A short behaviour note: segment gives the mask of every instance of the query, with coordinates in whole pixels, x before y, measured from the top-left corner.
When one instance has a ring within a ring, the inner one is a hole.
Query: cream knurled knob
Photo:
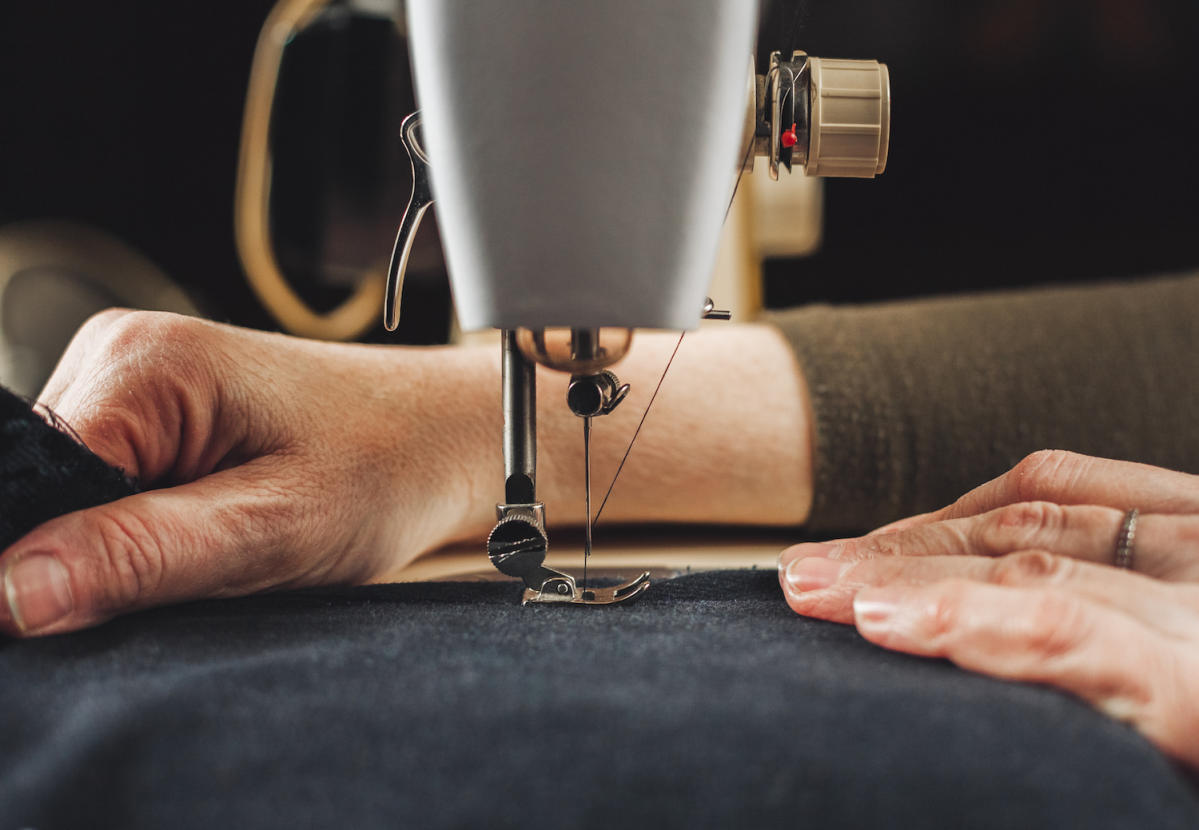
[[[846,60],[809,58],[811,84],[810,145],[805,172],[812,176],[873,178],[884,171],[888,157],[890,125],[890,87],[887,65],[871,60]]]

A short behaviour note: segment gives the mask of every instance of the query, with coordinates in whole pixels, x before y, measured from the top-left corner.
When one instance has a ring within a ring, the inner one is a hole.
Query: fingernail
[[[889,589],[873,589],[860,592],[855,596],[853,604],[856,623],[859,628],[881,630],[890,628],[900,604],[899,592]]]
[[[74,607],[69,581],[69,576],[64,566],[51,554],[35,553],[22,557],[9,566],[4,575],[4,594],[10,612],[16,625],[24,632],[35,631],[47,627],[71,613]]]
[[[841,562],[820,557],[808,557],[792,561],[786,568],[785,577],[787,584],[792,590],[800,592],[820,590],[829,587],[837,581],[846,564]]]
[[[837,542],[799,543],[786,549],[779,555],[778,566],[780,571],[784,571],[796,560],[815,557],[829,559],[836,559],[844,543]]]

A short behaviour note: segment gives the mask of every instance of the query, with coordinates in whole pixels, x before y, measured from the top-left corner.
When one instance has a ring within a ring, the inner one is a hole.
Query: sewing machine
[[[729,318],[705,296],[718,236],[739,175],[764,157],[772,179],[799,169],[809,175],[873,178],[885,169],[889,142],[889,78],[885,64],[774,53],[760,74],[751,58],[756,28],[756,3],[740,0],[624,0],[571,4],[548,0],[483,5],[474,0],[410,0],[407,10],[419,109],[403,122],[401,139],[413,163],[413,192],[395,240],[385,297],[384,326],[395,330],[406,263],[421,218],[436,196],[458,319],[464,330],[495,328],[502,331],[504,497],[486,548],[497,570],[524,581],[523,602],[604,605],[633,599],[649,587],[649,572],[614,587],[592,587],[544,564],[548,548],[545,507],[536,497],[536,363],[571,375],[565,404],[583,423],[587,503],[585,557],[591,553],[590,438],[592,420],[614,411],[629,391],[612,369],[629,350],[634,328],[688,330],[704,318]]]

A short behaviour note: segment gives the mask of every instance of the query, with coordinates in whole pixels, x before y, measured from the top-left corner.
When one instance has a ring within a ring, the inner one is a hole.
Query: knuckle
[[[121,319],[134,312],[120,308],[109,308],[92,314],[81,324],[72,337],[64,353],[64,358],[68,355],[73,355],[83,359],[94,356],[105,344],[111,331]]]
[[[105,333],[120,319],[135,312],[125,308],[112,307],[94,313],[86,319],[79,329],[79,333],[93,336]]]
[[[945,582],[945,590],[941,591],[924,609],[926,633],[935,641],[944,641],[956,635],[959,631],[963,613],[963,605],[961,583],[955,580]]]
[[[205,351],[196,347],[201,346],[206,324],[198,319],[172,313],[111,308],[93,314],[78,330],[68,347],[90,370],[84,374],[130,366],[148,369],[176,355],[193,361]],[[151,354],[154,360],[144,359]]]
[[[1000,585],[1025,585],[1029,583],[1044,582],[1063,578],[1071,565],[1069,560],[1054,555],[1046,551],[1031,550],[1010,554],[997,559],[992,568],[991,581]]]
[[[204,322],[187,316],[160,312],[132,311],[124,314],[109,325],[89,360],[96,371],[91,375],[101,396],[112,396],[120,404],[135,410],[144,405],[147,397],[166,394],[172,390],[202,387],[211,375],[213,350],[209,341],[210,335]]]
[[[105,340],[107,350],[117,353],[137,352],[148,347],[180,346],[187,347],[195,344],[201,323],[193,318],[173,313],[145,311],[129,311],[113,321],[107,328]]]
[[[1073,481],[1077,479],[1085,463],[1085,457],[1069,451],[1045,449],[1034,452],[1024,457],[1012,470],[1012,485],[1015,498],[1020,501],[1034,501],[1047,498],[1052,498],[1054,494],[1068,488]]]
[[[835,551],[833,558],[842,561],[856,561],[873,556],[872,550],[874,546],[872,541],[868,544],[859,539],[852,539],[846,541],[841,545],[840,549]]]
[[[1089,617],[1083,604],[1075,597],[1068,594],[1056,592],[1045,592],[1036,598],[1029,610],[1023,636],[1026,651],[1039,660],[1051,660],[1073,651],[1089,632]]]
[[[1169,528],[1172,532],[1177,549],[1186,551],[1191,557],[1199,553],[1199,515],[1181,517],[1170,517],[1169,522]]]
[[[107,352],[121,352],[139,344],[146,339],[151,326],[154,313],[134,310],[121,313],[107,319],[102,316],[108,312],[100,312],[99,317],[102,348]]]
[[[92,530],[101,558],[103,588],[109,602],[120,607],[131,606],[155,594],[164,580],[164,556],[156,536],[140,518],[130,512],[121,510],[102,511],[94,518]]]
[[[1037,539],[1060,528],[1064,520],[1064,512],[1060,505],[1044,501],[1028,501],[1004,506],[993,511],[981,525],[982,540],[989,549],[1004,551],[1027,545]]]
[[[885,534],[874,537],[865,537],[846,541],[840,551],[837,558],[848,561],[868,561],[873,559],[903,556],[907,547],[902,533],[895,534]]]

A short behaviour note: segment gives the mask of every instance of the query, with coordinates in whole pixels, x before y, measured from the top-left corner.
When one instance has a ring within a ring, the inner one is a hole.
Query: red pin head
[[[782,133],[780,138],[782,146],[785,148],[791,148],[797,143],[798,139],[796,131],[796,123],[793,123],[790,128],[786,130]]]

